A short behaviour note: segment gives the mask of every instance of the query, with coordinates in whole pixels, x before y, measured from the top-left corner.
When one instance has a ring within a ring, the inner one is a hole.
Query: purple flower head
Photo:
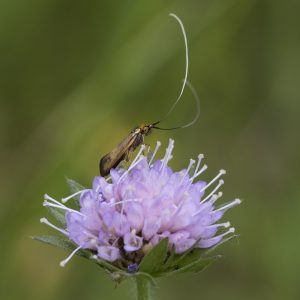
[[[223,194],[217,190],[225,183],[220,177],[225,174],[225,170],[220,170],[216,177],[208,183],[196,179],[207,169],[206,165],[200,166],[204,155],[199,155],[197,162],[191,159],[187,168],[175,173],[168,165],[175,142],[171,139],[164,156],[160,161],[154,159],[161,142],[158,142],[150,160],[141,154],[146,146],[142,146],[138,154],[131,164],[128,169],[120,168],[112,169],[109,178],[95,177],[91,189],[86,189],[80,192],[80,211],[70,209],[46,195],[45,206],[63,207],[66,211],[66,229],[58,229],[75,243],[79,249],[86,249],[90,250],[101,259],[112,262],[119,260],[127,262],[127,266],[130,270],[140,262],[144,255],[164,238],[168,238],[169,250],[174,249],[175,253],[180,254],[193,247],[200,248],[209,248],[221,242],[224,236],[233,233],[234,229],[229,222],[219,222],[226,210],[240,203],[238,198],[222,206],[217,206],[217,201]],[[43,219],[44,222],[53,227],[47,220]],[[67,201],[71,197],[67,197],[63,202]],[[69,260],[70,256],[63,264]]]

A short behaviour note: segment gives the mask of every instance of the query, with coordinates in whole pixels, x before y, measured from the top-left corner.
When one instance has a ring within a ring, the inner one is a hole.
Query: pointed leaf
[[[176,270],[169,272],[164,272],[157,275],[161,277],[164,276],[170,276],[184,273],[191,272],[197,273],[205,269],[206,267],[217,259],[218,259],[222,256],[217,256],[213,257],[201,258]]]
[[[75,250],[78,246],[77,246],[73,243],[65,238],[57,236],[45,235],[41,235],[43,236],[33,236],[32,238],[35,240],[51,245],[56,247],[61,248],[67,251],[71,251]],[[90,257],[90,255],[89,251],[80,249],[77,253],[76,251],[76,255],[77,255],[88,258]]]
[[[175,246],[173,245],[169,254],[165,263],[163,267],[165,269],[167,269],[173,265],[175,260],[178,259],[178,256],[175,251]]]
[[[42,235],[44,236],[33,236],[32,238],[35,240],[63,249],[69,252],[75,250],[78,246],[66,239],[58,236]],[[76,252],[76,255],[89,259],[95,262],[96,264],[110,272],[122,272],[122,270],[113,265],[106,261],[102,260],[95,255],[94,255],[88,250],[80,249],[80,250]]]
[[[177,260],[176,265],[176,266],[180,268],[190,264],[194,262],[195,261],[199,260],[202,254],[202,249],[196,248],[195,248],[189,252],[184,256],[180,259]]]
[[[162,240],[153,248],[150,251],[142,260],[139,267],[139,271],[147,273],[152,274],[158,271],[162,266],[166,258],[168,247],[168,239],[166,238]]]

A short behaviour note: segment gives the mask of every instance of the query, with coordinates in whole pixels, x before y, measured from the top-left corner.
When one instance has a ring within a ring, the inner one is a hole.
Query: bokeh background
[[[224,167],[228,172],[225,178],[224,199],[229,200],[237,196],[245,200],[243,204],[226,214],[241,235],[238,243],[227,244],[217,251],[226,257],[199,275],[183,276],[160,281],[156,293],[157,299],[300,299],[300,238],[299,231],[300,215],[299,160],[300,66],[300,2],[295,0],[239,0],[133,1],[1,0],[0,7],[0,131],[1,135],[0,222],[0,298],[5,300],[16,299],[132,299],[132,282],[125,282],[116,289],[106,274],[94,265],[80,258],[74,258],[63,270],[58,264],[68,253],[32,241],[28,236],[53,232],[39,223],[39,218],[47,214],[42,205],[42,195],[46,192],[57,198],[68,195],[65,176],[71,177],[88,187],[98,171],[99,157],[111,150],[137,123],[155,121],[166,112],[178,95],[184,71],[184,46],[178,25],[167,13],[174,12],[183,19],[187,32],[190,50],[190,68],[189,79],[199,92],[201,99],[201,117],[193,127],[171,132],[157,131],[146,139],[152,146],[158,138],[165,144],[171,136],[177,141],[171,166],[179,169],[187,166],[189,158],[205,152],[208,167],[203,179],[209,179]],[[195,110],[191,94],[186,92],[178,107],[164,125],[171,126],[181,124],[191,119]]]

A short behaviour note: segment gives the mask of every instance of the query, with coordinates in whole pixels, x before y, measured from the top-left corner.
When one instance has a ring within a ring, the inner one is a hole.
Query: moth
[[[174,14],[170,14],[170,16],[174,17],[179,24],[184,38],[186,56],[186,60],[185,75],[180,93],[178,97],[166,115],[160,120],[153,123],[147,124],[142,124],[137,127],[130,132],[128,136],[121,141],[113,150],[101,158],[99,165],[100,174],[104,177],[109,174],[110,170],[118,166],[120,162],[128,159],[130,153],[134,151],[139,146],[144,143],[144,138],[151,133],[153,129],[166,130],[171,130],[188,127],[194,124],[197,120],[199,116],[200,112],[200,104],[199,98],[196,91],[191,84],[187,81],[188,69],[188,51],[187,40],[185,30],[181,20]],[[163,128],[156,126],[168,117],[175,107],[180,99],[183,93],[184,89],[186,85],[189,87],[193,95],[197,105],[197,110],[195,118],[189,123],[184,125],[170,128]]]

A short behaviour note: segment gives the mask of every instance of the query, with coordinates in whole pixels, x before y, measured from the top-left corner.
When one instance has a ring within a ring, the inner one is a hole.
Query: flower
[[[78,246],[67,259],[61,262],[62,267],[79,249],[87,249],[105,261],[114,262],[119,261],[126,265],[129,273],[135,271],[144,256],[163,239],[168,238],[168,251],[174,250],[176,254],[181,254],[191,248],[209,248],[221,242],[224,236],[233,233],[234,229],[229,222],[218,222],[223,216],[225,211],[241,202],[238,198],[217,208],[215,203],[223,194],[217,190],[225,183],[220,177],[227,172],[220,170],[216,177],[208,183],[197,179],[207,168],[206,164],[200,168],[203,157],[200,153],[197,163],[192,158],[187,168],[175,173],[168,165],[175,142],[171,138],[163,159],[159,160],[154,159],[161,143],[158,142],[151,158],[147,159],[143,154],[146,146],[142,145],[138,154],[131,164],[128,169],[121,168],[111,169],[109,178],[95,177],[91,189],[85,189],[76,193],[80,195],[80,211],[74,210],[46,195],[44,205],[65,209],[66,227],[60,229],[44,218],[41,221],[60,231]],[[205,193],[218,180],[218,184],[205,196]],[[65,203],[75,195],[62,199]],[[195,169],[191,171],[195,164]]]

